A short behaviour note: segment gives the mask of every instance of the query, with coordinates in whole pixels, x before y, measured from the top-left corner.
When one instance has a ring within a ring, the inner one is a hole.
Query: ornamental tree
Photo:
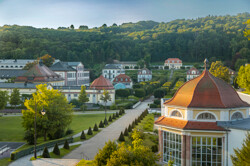
[[[8,98],[8,92],[6,91],[0,91],[0,110],[5,109],[5,108],[7,104],[9,96]]]
[[[24,102],[25,107],[27,108],[26,110],[22,110],[22,115],[23,113],[22,120],[23,118],[22,124],[25,129],[26,130],[30,130],[34,131],[34,122],[35,112],[37,112],[37,127],[38,135],[43,135],[44,137],[45,142],[48,134],[52,136],[52,138],[55,138],[54,135],[60,131],[64,131],[70,124],[72,120],[72,116],[73,112],[72,109],[72,105],[68,103],[67,99],[65,97],[60,91],[52,89],[48,89],[46,84],[41,84],[36,86],[37,89],[35,93],[32,94],[32,98],[29,99]],[[40,113],[43,108],[47,112],[44,116]]]
[[[103,93],[100,99],[101,100],[104,102],[105,112],[105,120],[106,118],[106,105],[108,101],[111,101],[111,97],[108,91],[104,89],[103,92]]]
[[[81,91],[79,95],[78,99],[81,104],[84,104],[89,101],[89,99],[86,92],[86,88],[83,84],[81,87]]]
[[[10,104],[15,106],[16,109],[16,105],[22,104],[21,103],[20,93],[19,90],[16,88],[14,88],[12,94],[11,92],[10,100]]]
[[[209,72],[214,75],[214,76],[222,79],[227,82],[231,81],[230,80],[230,77],[228,68],[223,65],[221,61],[215,61],[217,62],[212,62]]]

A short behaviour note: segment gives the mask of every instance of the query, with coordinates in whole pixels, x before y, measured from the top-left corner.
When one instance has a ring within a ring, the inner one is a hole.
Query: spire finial
[[[207,69],[208,61],[206,57],[204,61],[204,65],[205,71]]]

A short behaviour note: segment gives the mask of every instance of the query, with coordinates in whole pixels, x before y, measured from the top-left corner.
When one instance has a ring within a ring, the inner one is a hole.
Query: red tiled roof
[[[121,75],[116,76],[113,81],[114,82],[119,82],[130,83],[131,82],[131,78],[125,74],[119,74]]]
[[[218,127],[216,122],[209,122],[193,121],[189,121],[185,120],[177,119],[166,117],[160,116],[155,122],[155,124],[160,125],[166,126],[179,129],[188,130],[206,130],[221,131],[225,131],[225,129],[219,126]]]
[[[241,100],[241,99],[235,90],[228,84],[221,79],[218,78],[213,76],[208,70],[205,70],[201,75],[187,82],[179,88],[177,92],[175,94],[172,99],[169,100],[164,103],[166,105],[180,106],[184,107],[199,108],[233,108],[246,107],[250,107],[250,105],[247,103]]]
[[[182,61],[178,58],[167,58],[169,59],[165,60],[165,63],[182,63]]]
[[[198,69],[197,71],[197,69],[193,67],[187,71],[187,75],[199,75],[200,73]],[[192,71],[195,71],[196,73],[197,74],[192,74]]]
[[[101,76],[94,80],[90,86],[91,89],[103,90],[103,89],[107,90],[114,89],[114,88],[111,82],[105,78],[101,75]]]

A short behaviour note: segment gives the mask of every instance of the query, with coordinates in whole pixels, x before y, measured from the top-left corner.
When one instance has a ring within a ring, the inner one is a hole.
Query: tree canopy
[[[210,73],[214,75],[214,76],[222,79],[227,82],[231,81],[230,80],[230,77],[228,68],[224,66],[222,62],[220,61],[215,61],[217,62],[212,62],[211,66],[209,72],[210,70]]]
[[[250,92],[250,65],[246,65],[248,66],[241,66],[238,73],[237,80],[237,84],[242,88],[246,89],[246,91]]]
[[[21,98],[19,90],[16,88],[14,88],[12,94],[11,92],[10,100],[10,104],[15,106],[16,108],[16,104],[17,105],[21,104]]]

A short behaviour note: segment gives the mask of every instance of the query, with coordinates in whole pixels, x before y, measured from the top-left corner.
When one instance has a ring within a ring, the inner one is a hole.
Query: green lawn
[[[21,123],[22,123],[22,119],[21,116],[15,116],[11,117],[0,117],[0,129],[1,133],[0,136],[0,141],[19,142],[23,142],[24,132],[24,130]],[[70,127],[74,132],[74,134],[81,132],[81,131],[89,128],[90,127],[94,128],[95,123],[99,124],[100,120],[104,120],[105,114],[86,114],[82,115],[74,115],[73,118],[71,125],[70,123]],[[42,138],[39,138],[38,140],[38,144],[39,143],[43,142]],[[107,118],[110,114],[107,113]]]
[[[3,166],[7,166],[11,163],[10,158],[2,158],[4,159],[0,159],[0,165]]]
[[[62,148],[60,150],[60,155],[57,155],[52,152],[50,152],[50,157],[53,158],[61,158],[72,151],[73,150],[81,145],[82,144],[77,144],[79,145],[74,145],[70,146],[70,149],[66,149]]]

